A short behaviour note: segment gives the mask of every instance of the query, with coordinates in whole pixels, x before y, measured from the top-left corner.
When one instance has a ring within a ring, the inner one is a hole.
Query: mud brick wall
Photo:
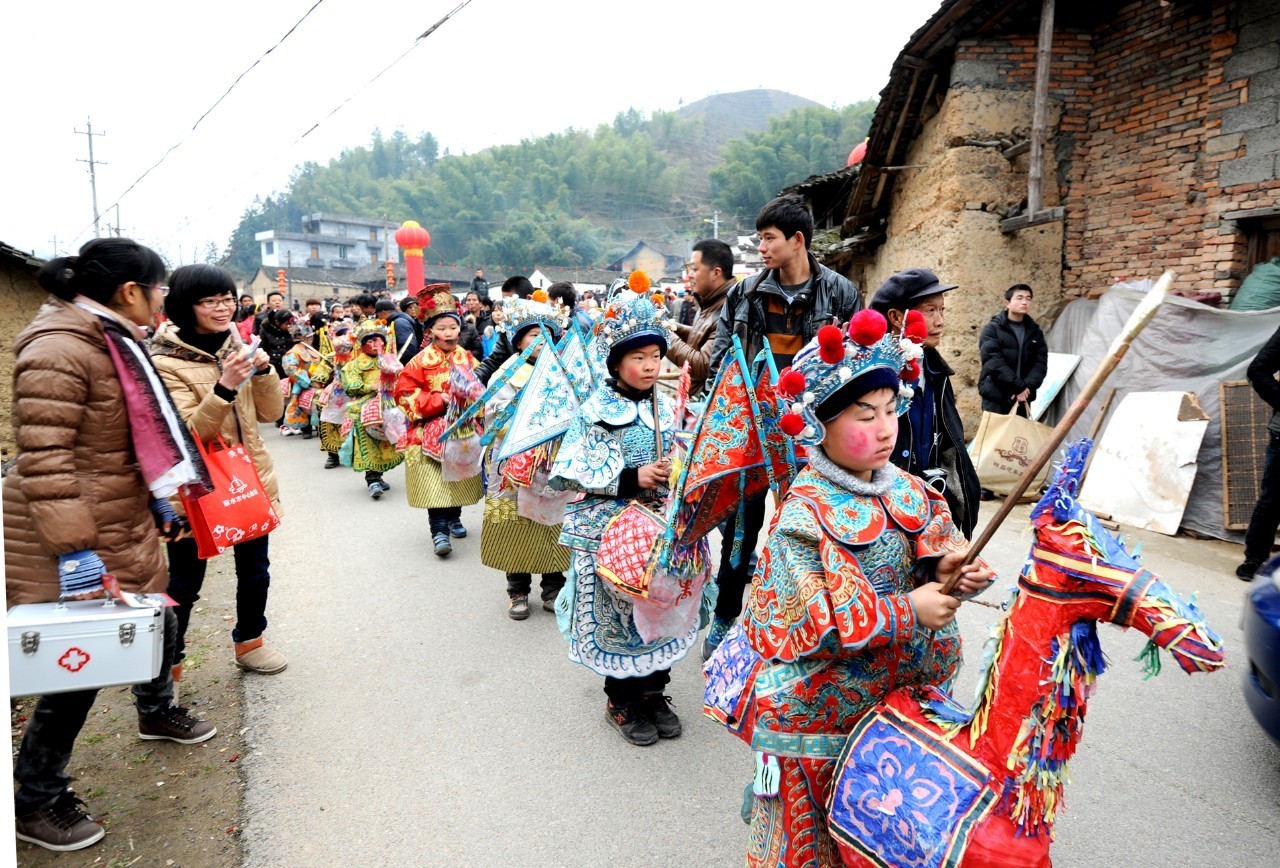
[[[14,456],[16,452],[11,420],[13,375],[15,358],[13,348],[16,337],[31,322],[47,295],[35,280],[33,268],[7,256],[0,256],[0,461],[6,461]]]

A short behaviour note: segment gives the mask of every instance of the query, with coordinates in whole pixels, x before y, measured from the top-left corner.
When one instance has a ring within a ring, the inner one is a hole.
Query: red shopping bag
[[[241,443],[229,447],[221,438],[207,446],[198,438],[193,438],[206,464],[213,486],[213,492],[198,498],[192,498],[183,493],[181,497],[198,549],[198,558],[207,559],[222,553],[228,547],[262,537],[278,527],[280,522],[250,455]]]

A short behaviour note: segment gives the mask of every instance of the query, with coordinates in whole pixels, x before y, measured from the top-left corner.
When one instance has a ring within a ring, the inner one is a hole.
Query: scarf
[[[109,356],[121,384],[132,444],[145,482],[154,498],[167,499],[184,489],[195,498],[213,491],[213,486],[206,467],[168,392],[164,387],[146,351],[115,317],[89,303],[77,299],[76,305],[98,317],[102,324]]]

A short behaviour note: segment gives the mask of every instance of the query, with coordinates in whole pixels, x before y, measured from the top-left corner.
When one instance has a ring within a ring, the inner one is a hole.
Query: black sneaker
[[[446,557],[452,552],[452,548],[448,532],[435,532],[433,536],[434,553],[440,557]]]
[[[460,520],[450,520],[448,524],[448,528],[450,535],[454,538],[465,538],[467,535],[467,531]]]
[[[648,746],[657,742],[660,736],[654,724],[641,713],[637,704],[617,706],[607,699],[606,706],[606,718],[628,743],[638,746]]]
[[[1235,572],[1236,576],[1242,580],[1251,582],[1255,575],[1261,564],[1257,562],[1246,560],[1236,568]]]
[[[682,733],[682,725],[678,717],[671,708],[672,702],[669,696],[658,693],[644,695],[640,703],[641,711],[648,720],[652,722],[660,738],[668,739],[679,737]]]
[[[143,740],[167,740],[182,744],[196,744],[212,738],[217,732],[216,727],[211,722],[198,720],[190,715],[185,707],[171,706],[164,711],[149,715],[139,714],[138,736]]]
[[[323,469],[332,469],[341,466],[338,455],[334,453],[327,453],[327,457]]]
[[[81,807],[85,804],[68,789],[51,807],[16,819],[16,837],[20,840],[35,844],[51,851],[64,852],[78,850],[89,846],[104,838],[105,829],[93,820]]]

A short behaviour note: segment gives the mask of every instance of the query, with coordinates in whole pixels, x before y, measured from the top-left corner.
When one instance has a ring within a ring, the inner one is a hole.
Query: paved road
[[[747,832],[737,813],[751,761],[746,747],[700,715],[700,671],[692,659],[676,665],[670,691],[686,725],[684,737],[649,748],[628,747],[603,720],[602,679],[568,661],[552,615],[537,609],[525,623],[506,618],[504,577],[480,564],[476,537],[459,542],[446,562],[432,556],[425,512],[407,507],[401,471],[387,475],[394,491],[371,503],[357,474],[345,469],[324,471],[315,441],[272,440],[285,501],[285,523],[274,536],[270,639],[290,657],[290,668],[278,677],[247,679],[246,852],[249,866],[354,865],[544,866],[740,866]],[[1056,866],[1275,865],[1280,829],[1280,751],[1255,728],[1242,702],[1239,618],[1243,586],[1231,574],[1239,547],[1137,534],[1145,542],[1147,564],[1184,593],[1198,589],[1204,614],[1228,642],[1229,669],[1188,678],[1169,663],[1159,678],[1143,683],[1135,657],[1144,642],[1137,635],[1104,628],[1101,641],[1113,664],[1093,701],[1053,853]],[[961,614],[969,662],[957,692],[971,696],[974,664],[994,610],[969,605]],[[1007,526],[987,553],[1004,576],[1015,575],[1029,540],[1020,522]],[[474,534],[480,527],[480,506],[464,509],[464,521]]]

